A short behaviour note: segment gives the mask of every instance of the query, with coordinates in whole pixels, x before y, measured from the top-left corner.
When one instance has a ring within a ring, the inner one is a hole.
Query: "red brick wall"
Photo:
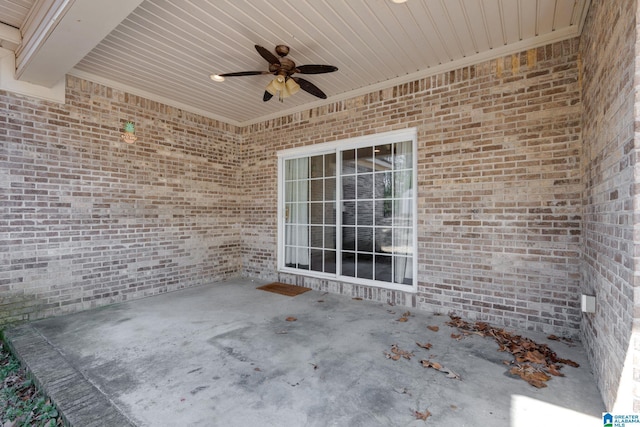
[[[55,314],[207,282],[241,273],[253,277],[276,278],[276,152],[282,149],[409,127],[418,127],[419,159],[419,291],[417,295],[292,277],[324,288],[444,312],[450,311],[507,325],[574,334],[579,324],[578,300],[581,205],[580,168],[580,99],[577,62],[577,39],[518,54],[236,130],[236,128],[85,81],[69,77],[66,106],[0,93],[3,173],[0,188],[5,213],[0,224],[3,262],[0,272],[4,321]],[[124,120],[135,120],[140,141],[128,146],[118,138]]]
[[[580,329],[607,406],[611,408],[618,397],[625,357],[635,363],[633,411],[640,412],[640,338],[632,336],[632,322],[640,323],[636,263],[636,149],[634,103],[640,78],[634,79],[637,50],[637,0],[606,2],[593,0],[582,38],[550,45],[240,129],[73,77],[68,78],[66,105],[37,101],[0,90],[0,324],[72,311],[214,281],[239,274],[295,282],[323,290],[492,321],[499,324],[573,335]],[[414,294],[276,273],[276,240],[277,150],[409,127],[418,128],[419,291]],[[124,120],[134,120],[140,140],[131,146],[118,139]],[[579,293],[594,293],[598,299],[595,315],[580,315]]]
[[[611,410],[618,396],[625,358],[630,350],[633,317],[634,295],[638,288],[638,280],[635,275],[636,247],[634,236],[637,220],[634,215],[637,204],[639,178],[634,173],[637,156],[637,141],[634,137],[634,107],[635,99],[634,82],[636,49],[635,20],[637,4],[635,0],[614,1],[593,1],[580,43],[580,51],[582,62],[583,100],[584,180],[585,184],[583,236],[584,240],[582,286],[582,292],[596,295],[596,313],[583,316],[582,331],[594,371],[606,405]],[[635,412],[640,412],[640,400],[636,397]]]
[[[407,305],[445,313],[449,311],[506,325],[576,335],[580,321],[579,301],[581,217],[581,110],[577,55],[578,39],[574,39],[439,75],[255,125],[243,129],[243,175],[247,203],[243,233],[243,272],[249,276],[276,278],[276,244],[277,150],[411,127],[418,128],[419,292],[413,295],[281,274],[280,279],[313,287],[373,299],[398,301]]]
[[[67,80],[67,101],[65,105],[35,100],[0,91],[0,323],[58,314],[200,284],[240,273],[240,187],[239,152],[240,134],[237,128],[69,76]],[[130,146],[119,138],[125,120],[135,121],[139,140]]]

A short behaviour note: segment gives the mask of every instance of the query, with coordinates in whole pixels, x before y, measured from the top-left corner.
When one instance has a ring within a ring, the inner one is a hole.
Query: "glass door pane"
[[[413,277],[413,181],[413,152],[412,141],[400,142],[346,150],[341,153],[343,163],[341,168],[342,220],[342,275],[372,280],[402,284],[413,284]]]
[[[333,154],[323,155],[284,160],[284,178],[285,226],[284,230],[285,266],[300,269],[335,273],[336,267],[336,256],[335,252],[336,242],[335,194],[336,182],[335,172],[337,155]]]

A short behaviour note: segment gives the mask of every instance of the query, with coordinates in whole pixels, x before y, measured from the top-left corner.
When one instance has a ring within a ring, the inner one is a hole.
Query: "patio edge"
[[[29,374],[37,384],[56,406],[61,414],[66,425],[80,427],[117,426],[135,426],[108,398],[67,361],[63,355],[53,346],[30,324],[25,324],[8,328],[4,332],[5,339],[11,350],[20,362],[26,367]]]

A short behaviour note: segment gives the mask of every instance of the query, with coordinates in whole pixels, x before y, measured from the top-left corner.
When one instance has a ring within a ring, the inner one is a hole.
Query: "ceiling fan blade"
[[[310,82],[302,78],[296,77],[290,77],[297,83],[298,83],[301,89],[315,96],[323,99],[327,98],[326,94],[322,91],[316,86]]]
[[[304,65],[296,67],[296,72],[304,74],[318,74],[334,72],[338,70],[338,68],[334,66],[328,65],[319,65],[314,64],[310,65]]]
[[[263,101],[266,102],[270,100],[273,96],[272,94],[265,90],[263,97]]]
[[[271,64],[280,64],[279,60],[275,55],[265,48],[261,46],[255,44],[255,48],[262,57]]]
[[[245,76],[249,76],[267,74],[272,74],[268,71],[245,71],[243,72],[236,72],[220,74],[219,76],[222,77],[228,77]]]

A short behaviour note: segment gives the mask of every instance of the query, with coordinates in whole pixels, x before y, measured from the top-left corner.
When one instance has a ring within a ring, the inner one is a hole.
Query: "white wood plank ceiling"
[[[590,0],[410,0],[399,5],[387,0],[145,0],[73,68],[69,73],[120,88],[234,124],[248,124],[415,79],[424,76],[579,35]],[[263,91],[273,77],[269,75],[227,78],[223,83],[215,83],[208,77],[214,73],[268,69],[268,63],[254,50],[254,43],[273,51],[275,45],[284,44],[291,48],[289,57],[298,64],[330,64],[338,67],[339,71],[329,74],[301,75],[324,91],[330,99],[324,101],[302,91],[280,103],[275,96],[270,102],[262,102]],[[0,21],[20,29],[34,0],[0,0]]]
[[[0,3],[0,21],[12,27],[20,28],[24,22],[29,11],[35,2],[35,0],[2,0]]]

